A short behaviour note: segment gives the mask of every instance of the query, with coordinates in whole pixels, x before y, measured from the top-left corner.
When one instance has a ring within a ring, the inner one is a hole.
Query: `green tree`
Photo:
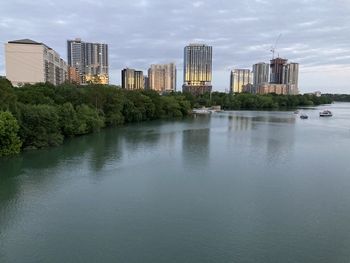
[[[104,118],[100,116],[96,110],[88,106],[89,105],[81,104],[83,105],[79,105],[76,109],[77,115],[77,117],[79,121],[77,134],[85,134],[95,132],[100,130],[104,125]]]
[[[17,97],[10,81],[4,78],[0,77],[0,110],[4,110],[4,111],[8,110],[12,111],[16,108],[15,107],[17,101]]]
[[[14,116],[9,112],[0,111],[0,156],[5,156],[9,155],[18,154],[20,151],[22,143],[18,135],[19,127],[18,123]]]
[[[59,118],[56,107],[47,105],[28,105],[20,104],[20,135],[23,142],[23,146],[29,148],[41,148],[49,146],[55,146],[60,145],[63,141],[63,136],[60,131]]]

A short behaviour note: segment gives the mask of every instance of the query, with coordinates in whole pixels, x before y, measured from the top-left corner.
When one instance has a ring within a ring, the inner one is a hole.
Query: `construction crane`
[[[274,59],[275,53],[277,46],[278,42],[280,39],[282,35],[283,34],[279,34],[279,35],[276,40],[274,46],[271,46],[271,48],[270,52],[272,52],[272,59]]]

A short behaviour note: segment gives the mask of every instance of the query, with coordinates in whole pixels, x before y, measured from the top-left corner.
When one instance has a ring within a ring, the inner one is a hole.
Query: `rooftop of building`
[[[37,45],[43,45],[47,47],[48,49],[52,49],[51,48],[44,44],[45,43],[35,41],[30,39],[18,39],[20,40],[16,40],[8,41],[8,43],[13,44],[22,44]]]

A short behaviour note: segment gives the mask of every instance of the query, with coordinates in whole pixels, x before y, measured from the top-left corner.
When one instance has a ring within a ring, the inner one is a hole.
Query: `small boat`
[[[302,119],[308,119],[308,115],[304,114],[301,114],[300,117]]]
[[[204,107],[203,108],[197,109],[193,109],[192,112],[194,114],[211,114],[211,111],[208,109]]]
[[[299,110],[296,110],[295,112],[294,110],[294,114],[299,114]]]
[[[325,110],[319,113],[320,118],[321,117],[332,117],[333,116],[332,112],[328,110]]]

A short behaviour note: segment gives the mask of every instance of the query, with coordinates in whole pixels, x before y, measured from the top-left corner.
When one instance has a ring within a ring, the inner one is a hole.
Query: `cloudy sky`
[[[283,34],[277,46],[277,53],[291,61],[300,63],[300,92],[316,91],[350,93],[350,0],[234,0],[203,0],[199,1],[179,0],[64,0],[57,1],[46,0],[1,0],[0,17],[0,42],[4,43],[10,40],[29,38],[39,42],[43,42],[60,53],[66,59],[66,40],[79,37],[88,42],[104,42],[109,44],[110,71],[111,83],[120,84],[120,70],[126,66],[146,71],[150,64],[159,63],[176,62],[178,69],[178,90],[182,83],[183,47],[189,43],[205,43],[213,46],[213,89],[223,91],[229,87],[229,71],[234,68],[250,68],[253,63],[263,61],[268,62],[272,55],[270,49],[279,34]],[[0,75],[5,75],[4,48],[0,48]]]

